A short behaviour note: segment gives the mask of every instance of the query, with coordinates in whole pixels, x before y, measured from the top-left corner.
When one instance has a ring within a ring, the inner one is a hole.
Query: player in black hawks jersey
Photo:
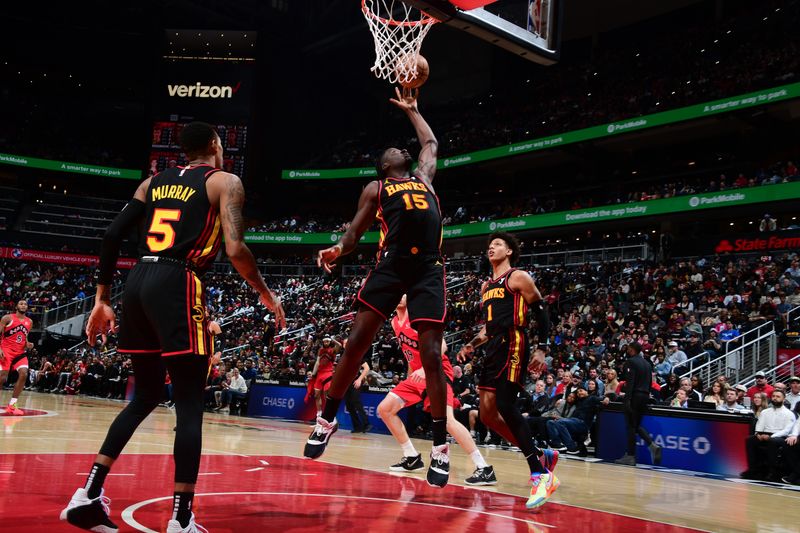
[[[511,267],[519,257],[519,242],[512,234],[499,232],[490,235],[487,255],[493,269],[493,278],[483,284],[481,292],[484,325],[479,334],[458,353],[458,360],[463,361],[477,346],[487,343],[482,374],[479,379],[480,419],[484,424],[520,448],[530,468],[532,488],[526,506],[530,509],[537,508],[544,504],[560,483],[552,472],[558,459],[558,453],[553,450],[539,450],[533,443],[529,427],[515,404],[528,369],[541,372],[546,371],[544,347],[549,333],[549,318],[542,304],[542,297],[531,276],[527,272]],[[531,310],[536,320],[539,345],[534,351],[529,365],[529,345],[528,332]]]
[[[391,148],[385,150],[376,163],[378,180],[368,184],[361,195],[357,212],[349,228],[337,245],[318,252],[318,264],[329,272],[333,263],[341,256],[353,251],[361,237],[376,218],[381,225],[378,263],[368,276],[358,295],[359,308],[343,355],[334,375],[324,410],[306,444],[304,454],[308,458],[320,458],[338,425],[335,417],[342,398],[355,377],[363,355],[369,348],[376,334],[406,293],[409,321],[419,334],[420,352],[433,419],[433,446],[427,480],[432,486],[445,487],[449,474],[449,453],[446,441],[446,388],[441,359],[441,351],[445,313],[444,263],[440,252],[442,225],[439,203],[432,184],[436,168],[438,144],[433,132],[418,110],[417,103],[418,91],[397,89],[392,103],[405,112],[415,129],[421,148],[416,171],[411,173],[413,159],[406,150]]]
[[[119,529],[109,518],[109,498],[105,497],[103,487],[106,476],[137,428],[161,401],[167,370],[171,379],[177,419],[174,448],[175,473],[172,519],[167,522],[166,533],[198,533],[205,530],[195,522],[192,505],[200,465],[205,384],[213,351],[213,334],[220,330],[208,317],[202,275],[211,265],[224,237],[227,256],[238,272],[259,295],[259,301],[274,313],[278,329],[284,328],[285,318],[280,299],[265,284],[252,254],[245,244],[243,219],[244,189],[239,177],[219,170],[223,160],[222,142],[215,129],[207,123],[195,122],[186,125],[180,133],[180,144],[189,161],[186,166],[170,168],[142,182],[129,202],[110,224],[102,242],[98,272],[95,305],[86,324],[86,334],[91,343],[99,336],[116,330],[116,317],[110,301],[110,290],[122,240],[141,224],[147,233],[140,240],[140,259],[128,276],[124,292],[118,352],[130,356],[135,380],[134,398],[115,418],[95,459],[84,486],[77,489],[60,518],[79,528],[102,533],[115,533]]]

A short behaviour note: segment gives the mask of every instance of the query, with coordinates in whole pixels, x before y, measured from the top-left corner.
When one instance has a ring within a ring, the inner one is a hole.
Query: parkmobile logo
[[[235,93],[241,88],[241,82],[237,82],[236,86],[216,86],[204,85],[198,81],[193,85],[167,84],[168,93],[170,97],[195,98],[232,98]]]

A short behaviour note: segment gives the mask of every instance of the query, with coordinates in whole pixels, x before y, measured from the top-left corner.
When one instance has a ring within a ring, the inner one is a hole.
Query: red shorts
[[[315,390],[326,391],[330,388],[333,376],[333,372],[327,372],[323,374],[321,373],[316,376],[314,387]]]
[[[26,354],[15,356],[4,355],[6,356],[0,356],[0,371],[8,371],[17,370],[21,368],[28,368],[29,363]]]
[[[404,407],[408,407],[416,404],[424,400],[423,409],[430,412],[430,401],[426,391],[426,383],[424,379],[418,382],[413,382],[409,379],[401,381],[389,394],[394,395],[404,402]],[[453,391],[451,386],[448,382],[446,385],[447,395],[447,405],[455,408],[455,401]]]

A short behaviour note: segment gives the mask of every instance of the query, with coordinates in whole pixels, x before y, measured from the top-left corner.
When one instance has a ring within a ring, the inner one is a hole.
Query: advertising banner
[[[654,200],[558,212],[443,227],[443,237],[449,239],[486,235],[496,231],[520,231],[593,222],[600,222],[658,215],[680,213],[723,207],[730,207],[765,202],[782,201],[800,197],[800,182],[794,182],[710,193],[705,193]],[[305,244],[329,245],[337,242],[341,233],[245,233],[245,243]],[[361,242],[365,244],[378,243],[378,232],[367,232]],[[797,247],[799,241],[795,238],[779,242],[773,239],[770,245]]]
[[[43,159],[11,154],[0,153],[0,163],[46,170],[92,175],[97,176],[139,180],[142,176],[141,170],[108,167],[71,162]]]
[[[44,262],[71,265],[96,266],[99,264],[99,257],[92,255],[58,252],[36,250],[8,247],[0,247],[0,258],[5,259],[10,259],[22,261]],[[137,259],[131,258],[118,258],[117,265],[117,269],[130,269],[136,264]]]
[[[689,418],[689,413],[676,412],[674,417],[648,413],[643,420],[643,426],[652,436],[655,442],[663,448],[661,467],[738,477],[741,472],[748,468],[745,450],[745,439],[751,434],[754,421],[745,417],[715,418],[711,412],[704,418]],[[626,427],[623,413],[617,410],[605,409],[598,414],[598,437],[597,456],[609,462],[624,455],[626,445]],[[637,437],[637,463],[652,464],[649,451],[644,442]]]
[[[315,420],[316,408],[313,396],[306,404],[305,399],[307,392],[306,387],[298,385],[292,386],[261,383],[257,383],[252,386],[248,403],[248,416],[257,417],[272,417],[293,420],[311,421]],[[377,415],[377,406],[385,396],[386,392],[361,392],[361,399],[370,423],[373,427],[373,432],[384,433],[390,432],[383,422]],[[341,429],[352,430],[352,421],[343,401],[336,416]],[[401,418],[405,421],[405,415],[401,410]]]
[[[485,161],[548,149],[558,146],[613,136],[621,134],[680,122],[794,98],[800,96],[800,83],[795,83],[681,108],[549,136],[520,142],[509,145],[476,151],[438,160],[436,168],[441,169],[473,164]],[[282,179],[323,179],[356,178],[377,175],[374,168],[365,167],[344,169],[282,170]]]
[[[675,252],[684,255],[699,255],[753,253],[765,256],[780,255],[789,252],[800,250],[800,230],[787,230],[786,231],[768,232],[731,233],[716,237],[702,238],[682,239],[675,244]]]

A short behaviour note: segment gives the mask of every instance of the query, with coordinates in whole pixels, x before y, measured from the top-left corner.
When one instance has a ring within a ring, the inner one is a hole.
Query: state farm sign
[[[800,249],[800,236],[782,237],[777,235],[773,235],[767,238],[744,238],[732,240],[723,239],[716,245],[715,250],[716,254],[758,251],[771,251]]]

